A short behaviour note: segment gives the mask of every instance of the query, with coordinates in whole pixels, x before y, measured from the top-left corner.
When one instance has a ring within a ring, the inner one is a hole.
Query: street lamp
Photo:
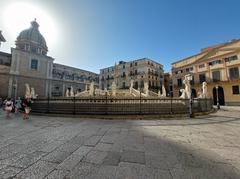
[[[16,94],[17,84],[15,82],[13,85],[13,94],[15,100],[16,98]]]
[[[189,85],[189,117],[192,118],[194,117],[192,106],[193,106],[192,91],[191,89],[190,82],[193,78],[191,74],[189,74],[185,76],[187,81],[189,82],[189,84],[186,85]]]
[[[215,87],[216,88],[216,92],[217,104],[217,109],[220,109],[219,100],[218,88],[219,88],[217,84]]]

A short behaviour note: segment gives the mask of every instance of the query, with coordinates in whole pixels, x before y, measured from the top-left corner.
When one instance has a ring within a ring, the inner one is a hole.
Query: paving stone
[[[57,148],[63,144],[63,141],[58,140],[50,143],[48,143],[42,146],[37,149],[38,151],[49,152],[50,152]]]
[[[71,170],[82,160],[84,156],[82,155],[77,155],[73,154],[69,156],[67,156],[69,157],[65,159],[61,164],[57,166],[57,169],[67,170]]]
[[[71,153],[75,151],[80,147],[79,144],[75,144],[67,142],[68,143],[65,143],[58,147],[57,150],[65,152]]]
[[[77,136],[68,141],[68,143],[78,144],[77,145],[79,146],[84,144],[85,137],[83,136]]]
[[[121,153],[117,152],[108,152],[106,157],[104,159],[103,164],[106,165],[118,166],[118,165],[120,161],[121,155]]]
[[[73,153],[73,154],[81,156],[84,156],[88,154],[93,148],[94,147],[84,146],[80,146],[82,147],[78,147],[80,148]]]
[[[167,170],[169,167],[168,163],[167,162],[167,157],[168,156],[164,157],[153,155],[145,155],[146,162],[146,166],[153,168],[163,169]]]
[[[98,143],[94,148],[94,150],[105,151],[110,151],[113,145],[114,144],[104,143]]]
[[[47,161],[59,164],[60,163],[66,159],[71,153],[59,151],[60,150],[56,150],[52,152],[47,155],[40,160]]]
[[[103,138],[101,140],[102,143],[107,143],[112,144],[116,141],[117,137],[118,136],[103,136]]]
[[[14,116],[14,120],[7,120],[2,116],[2,111],[0,111],[0,178],[32,178],[62,178],[69,179],[82,178],[86,179],[107,178],[139,178],[156,179],[160,178],[169,179],[196,179],[200,178],[209,179],[240,179],[240,135],[239,131],[240,125],[240,111],[221,111],[191,120],[186,119],[178,120],[173,119],[169,120],[128,120],[91,120],[93,119],[80,120],[76,118],[52,117],[32,115],[30,121],[25,121],[19,120],[21,116]]]
[[[117,167],[116,175],[115,179],[123,179],[127,178],[132,179],[145,179],[145,178],[149,179],[153,178],[153,170],[149,168],[147,168],[143,165],[135,163],[120,162],[118,169]]]
[[[66,176],[71,172],[64,170],[54,169],[56,170],[54,170],[49,174],[45,177],[43,178],[46,179],[67,179]]]
[[[0,165],[8,165],[13,166],[13,164],[17,163],[15,162],[22,158],[27,156],[27,154],[19,153],[16,154],[2,160],[0,160]]]
[[[22,170],[21,168],[17,168],[12,166],[5,166],[4,168],[0,169],[0,178],[3,179],[8,179],[13,177]]]
[[[13,166],[21,168],[26,168],[34,163],[39,160],[42,156],[46,155],[46,153],[39,151],[35,151],[37,152],[32,153],[21,158],[14,163],[12,163]]]
[[[66,178],[77,179],[93,178],[92,179],[96,178],[96,175],[99,169],[99,167],[97,165],[89,163],[84,162],[80,162],[74,169],[70,171],[70,175],[69,173]]]
[[[103,159],[107,156],[107,152],[99,151],[95,150],[90,151],[87,155],[86,158],[83,159],[83,161],[95,164],[100,164],[105,160]]]
[[[100,167],[95,176],[93,176],[93,178],[102,179],[114,179],[116,176],[117,167],[115,166],[100,166]]]
[[[17,173],[16,179],[38,179],[42,178],[52,171],[56,166],[56,164],[49,162],[45,161],[41,161],[41,160],[36,163],[35,163],[26,169],[22,171],[18,174]]]
[[[3,159],[9,158],[10,157],[16,154],[20,151],[23,150],[24,146],[23,144],[10,144],[6,146],[2,148],[1,147],[0,156],[0,160]]]
[[[84,142],[84,145],[89,146],[96,146],[96,145],[100,140],[102,137],[103,136],[93,136],[91,137]]]
[[[120,161],[124,162],[137,163],[141,164],[145,164],[145,154],[144,152],[132,151],[123,151],[123,153],[122,153]]]

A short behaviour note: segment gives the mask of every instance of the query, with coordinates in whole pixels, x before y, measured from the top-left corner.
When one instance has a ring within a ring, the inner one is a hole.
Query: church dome
[[[40,54],[45,55],[47,54],[48,48],[46,44],[46,42],[44,38],[39,31],[38,26],[39,28],[39,24],[36,22],[36,18],[35,20],[31,22],[31,27],[28,29],[22,31],[17,38],[16,43],[16,48],[27,51]]]

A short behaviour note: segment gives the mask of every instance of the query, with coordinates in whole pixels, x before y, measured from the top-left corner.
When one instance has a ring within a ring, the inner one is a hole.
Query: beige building
[[[16,43],[16,48],[11,48],[11,54],[0,52],[0,85],[2,86],[0,89],[0,97],[4,97],[8,96],[11,97],[24,96],[25,92],[25,84],[27,83],[34,88],[36,93],[41,97],[52,96],[64,96],[66,90],[72,86],[75,91],[79,91],[84,90],[86,85],[92,83],[90,82],[95,82],[95,85],[98,86],[98,74],[79,69],[71,67],[53,63],[54,59],[47,55],[48,49],[46,42],[44,38],[41,34],[38,29],[39,26],[36,20],[31,22],[31,27],[28,29],[22,31],[17,38]]]
[[[136,89],[139,89],[144,87],[144,82],[147,82],[149,86],[149,89],[156,90],[156,91],[160,88],[163,83],[163,65],[160,64],[152,60],[147,58],[143,58],[143,59],[134,60],[129,62],[121,61],[117,64],[113,66],[106,68],[100,69],[99,83],[99,87],[102,89],[108,88],[107,89],[111,88],[113,82],[114,80],[116,84],[118,89],[126,89],[130,87],[131,80],[135,81],[134,82],[134,86],[132,86]]]
[[[182,80],[183,82],[183,77],[187,74],[192,74],[193,78],[191,82],[192,86],[192,94],[195,98],[201,91],[202,82],[206,81],[208,84],[208,90],[209,96],[213,98],[215,105],[217,102],[217,91],[220,105],[240,105],[240,78],[239,74],[240,66],[240,40],[232,40],[232,41],[220,44],[202,49],[200,53],[176,62],[172,63],[172,79],[174,96],[179,96],[180,94],[179,90],[183,87]]]

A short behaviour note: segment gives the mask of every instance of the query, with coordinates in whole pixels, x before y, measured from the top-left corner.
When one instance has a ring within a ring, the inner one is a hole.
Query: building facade
[[[180,95],[179,89],[183,88],[183,79],[186,74],[191,74],[192,76],[191,84],[192,88],[192,95],[196,98],[201,91],[202,82],[206,81],[208,85],[208,89],[209,97],[213,98],[215,105],[218,97],[220,105],[240,105],[240,78],[239,74],[240,66],[240,40],[232,40],[232,41],[220,44],[202,49],[200,53],[176,62],[172,64],[172,74],[173,92],[175,97]]]
[[[144,87],[144,83],[147,82],[149,86],[149,89],[156,90],[160,89],[160,88],[163,84],[163,65],[160,64],[152,60],[147,58],[143,58],[143,59],[134,60],[129,62],[121,61],[113,66],[106,68],[100,69],[99,83],[99,87],[102,89],[108,88],[107,89],[111,88],[113,82],[114,80],[118,89],[126,89],[130,87],[131,80],[135,81],[134,82],[133,86],[135,89],[139,89]]]
[[[1,47],[1,42],[6,42],[6,41],[3,35],[2,36],[2,31],[0,29],[0,45]]]
[[[79,69],[71,67],[53,63],[54,58],[47,56],[48,48],[46,42],[44,38],[41,34],[38,29],[39,26],[36,20],[31,22],[31,27],[28,29],[22,31],[17,38],[16,43],[16,47],[11,49],[11,54],[0,52],[0,85],[3,85],[4,87],[0,89],[0,96],[4,97],[8,96],[10,97],[25,96],[25,85],[26,83],[35,89],[36,94],[40,97],[53,96],[64,96],[67,89],[73,86],[74,90],[77,91],[84,90],[86,85],[92,83],[90,82],[95,82],[95,85],[98,86],[98,74]]]

